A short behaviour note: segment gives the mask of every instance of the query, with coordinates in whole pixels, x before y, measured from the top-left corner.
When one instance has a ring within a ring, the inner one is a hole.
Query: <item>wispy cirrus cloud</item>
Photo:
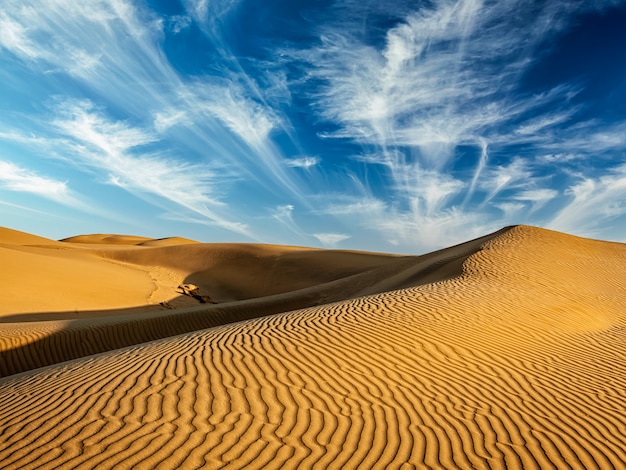
[[[318,156],[302,156],[300,157],[292,158],[285,160],[285,165],[290,167],[306,169],[309,169],[320,164],[321,160]]]
[[[156,131],[160,133],[165,133],[171,128],[178,125],[183,125],[187,126],[192,124],[191,120],[186,111],[174,109],[170,109],[157,112],[154,115],[154,119],[153,124]]]
[[[502,226],[502,220],[495,221],[486,215],[475,212],[464,212],[454,207],[429,216],[416,211],[402,211],[392,210],[379,219],[369,221],[369,229],[380,230],[391,244],[403,247],[417,247],[424,252],[459,243],[468,239],[474,238],[496,230]]]
[[[454,234],[466,234],[469,225],[485,228],[528,219],[562,194],[552,188],[547,165],[572,162],[575,157],[541,158],[535,155],[587,155],[625,149],[623,123],[610,126],[592,121],[582,122],[576,117],[583,109],[573,101],[582,89],[579,83],[561,83],[531,94],[521,84],[542,55],[538,48],[568,25],[570,14],[603,7],[550,1],[532,7],[521,1],[438,0],[412,11],[409,5],[399,3],[387,12],[389,28],[376,39],[363,33],[356,2],[346,0],[335,3],[336,19],[319,26],[319,44],[307,50],[288,51],[294,61],[310,65],[306,76],[315,86],[313,96],[320,119],[334,130],[324,131],[324,137],[351,141],[365,149],[358,162],[386,167],[393,201],[371,227],[391,235],[399,243],[417,242],[431,247],[436,240],[462,241]],[[467,159],[476,161],[468,178]]]
[[[35,59],[39,57],[40,53],[36,46],[28,37],[28,27],[10,17],[6,12],[2,11],[0,14],[0,48],[26,58],[31,59]]]
[[[551,151],[560,155],[597,156],[609,152],[614,152],[626,148],[626,120],[609,124],[593,120],[579,122],[564,130],[557,134],[553,133],[538,146],[542,151]],[[574,158],[567,158],[571,160]]]
[[[558,196],[559,193],[555,189],[543,188],[541,189],[535,189],[525,190],[521,191],[514,196],[514,199],[518,201],[531,202],[531,212],[538,210],[551,200]]]
[[[54,201],[61,204],[83,209],[87,207],[72,193],[68,186],[67,182],[44,176],[9,161],[0,160],[0,188],[11,191],[31,193]]]
[[[194,122],[191,129],[195,137],[216,157],[227,159],[244,174],[273,191],[287,192],[302,205],[308,204],[302,196],[303,183],[297,175],[287,169],[282,163],[284,159],[281,151],[271,138],[271,134],[281,127],[281,118],[268,106],[254,97],[241,82],[228,78],[207,78],[203,81],[194,81],[179,90],[181,101],[177,108]]]
[[[333,202],[324,206],[316,211],[318,214],[329,215],[337,217],[356,216],[365,216],[370,219],[377,218],[382,215],[388,206],[382,201],[371,197],[367,198],[333,196]]]
[[[69,76],[136,120],[153,123],[161,132],[178,123],[185,125],[207,145],[211,154],[230,159],[233,164],[253,162],[262,173],[276,176],[289,190],[294,190],[280,162],[282,158],[281,151],[268,139],[270,132],[282,125],[278,116],[265,102],[257,84],[235,64],[220,56],[222,70],[213,75],[208,74],[190,78],[184,77],[173,67],[160,45],[164,33],[162,20],[140,5],[122,0],[108,0],[78,7],[56,0],[46,0],[37,8],[25,8],[23,2],[7,1],[1,20],[7,27],[1,47],[53,74]],[[191,2],[187,5],[195,20],[203,22],[215,19],[216,11],[226,14],[237,2]],[[216,47],[216,54],[220,54],[222,37],[208,38]]]
[[[216,177],[207,167],[164,156],[141,148],[158,140],[155,135],[142,129],[130,126],[126,123],[109,119],[89,101],[70,101],[61,103],[58,109],[58,117],[52,124],[62,134],[74,142],[72,156],[74,163],[94,170],[107,172],[108,176],[108,183],[117,185],[139,196],[157,196],[172,204],[180,206],[207,219],[216,225],[241,234],[250,235],[246,224],[230,219],[222,214],[224,204],[215,196]]]
[[[304,243],[311,239],[311,236],[303,230],[294,217],[297,208],[292,204],[282,204],[275,207],[270,210],[270,219],[279,223],[280,225],[274,227],[274,236],[281,240],[281,243],[290,243],[285,240],[296,235],[298,243]]]
[[[504,165],[495,166],[489,169],[481,180],[481,187],[487,193],[482,204],[486,204],[494,198],[505,189],[516,188],[522,188],[530,184],[533,176],[526,162],[520,158],[516,158]]]
[[[206,27],[211,26],[211,27],[215,26],[215,22],[219,21],[240,3],[240,0],[183,0],[182,2],[189,15],[199,24]]]
[[[330,248],[334,248],[341,242],[350,239],[351,237],[350,235],[338,233],[316,233],[312,235],[324,246]]]
[[[398,171],[405,176],[400,182],[398,189],[403,196],[409,201],[410,210],[415,213],[426,216],[431,216],[439,212],[445,208],[449,200],[460,193],[465,187],[465,183],[455,178],[450,175],[432,170],[427,170],[420,167],[418,163],[414,165],[409,165]],[[400,178],[396,176],[396,181]]]
[[[184,30],[189,28],[192,21],[190,17],[185,15],[174,15],[168,19],[167,25],[170,30],[175,34],[177,34]]]
[[[322,29],[320,46],[296,56],[315,65],[310,76],[322,82],[318,100],[322,117],[338,124],[339,128],[329,135],[381,146],[410,146],[418,148],[420,164],[430,167],[442,167],[452,155],[456,145],[463,144],[480,144],[479,138],[489,136],[508,122],[512,124],[529,111],[564,98],[571,91],[566,87],[558,87],[550,92],[513,101],[506,95],[516,86],[521,73],[532,65],[524,50],[530,41],[535,41],[539,33],[547,34],[542,27],[526,28],[511,15],[502,16],[504,9],[514,10],[522,5],[515,1],[493,3],[467,0],[457,2],[441,1],[404,16],[386,34],[382,47],[371,44],[342,22]],[[547,118],[543,118],[543,126],[548,125]],[[572,111],[566,111],[556,122]]]
[[[592,177],[581,175],[577,175],[577,181],[566,190],[566,194],[569,198],[569,203],[562,208],[549,222],[548,227],[557,230],[572,233],[579,233],[586,236],[596,236],[603,228],[607,221],[626,217],[626,165],[621,165],[598,177]]]

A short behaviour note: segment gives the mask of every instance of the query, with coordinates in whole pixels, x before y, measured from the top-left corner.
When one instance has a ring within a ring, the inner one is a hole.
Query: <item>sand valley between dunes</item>
[[[262,469],[388,469],[436,468],[451,469],[626,469],[626,245],[585,239],[528,226],[515,226],[463,244],[418,257],[252,244],[205,244],[179,238],[157,240],[119,235],[85,235],[57,241],[0,228],[0,469]]]

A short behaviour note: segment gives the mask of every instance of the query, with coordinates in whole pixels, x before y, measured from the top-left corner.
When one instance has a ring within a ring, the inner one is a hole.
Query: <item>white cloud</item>
[[[296,235],[300,238],[307,238],[307,236],[304,232],[298,225],[295,221],[293,215],[295,209],[295,205],[290,204],[276,206],[271,212],[271,217],[277,221],[291,232]]]
[[[549,223],[548,227],[556,230],[588,236],[595,236],[610,219],[626,216],[626,165],[622,165],[596,178],[579,176],[578,181],[569,187],[566,192],[570,197],[570,202],[561,209]]]
[[[245,97],[244,93],[234,83],[228,86],[211,88],[205,96],[212,96],[204,101],[205,110],[220,121],[237,136],[257,152],[263,152],[270,132],[275,126],[276,117],[265,107]]]
[[[195,123],[194,130],[209,148],[215,148],[215,153],[220,159],[228,158],[244,172],[264,185],[279,186],[286,191],[302,205],[307,205],[306,199],[302,197],[302,185],[297,176],[285,171],[284,159],[281,152],[271,139],[269,134],[282,126],[279,116],[266,104],[249,96],[250,92],[244,84],[238,83],[235,78],[220,80],[216,79],[192,83],[180,90],[179,94],[183,103],[179,106],[185,109],[189,118]]]
[[[361,216],[367,218],[382,215],[387,206],[383,201],[374,199],[364,199],[362,200],[351,200],[347,202],[330,204],[323,208],[316,211],[315,212],[319,214],[323,214],[335,216]]]
[[[49,212],[39,210],[28,207],[21,205],[10,203],[0,200],[0,205],[11,208],[16,209],[21,213],[24,211],[42,215],[48,217],[61,217],[57,214],[52,214]]]
[[[536,158],[539,163],[545,164],[564,163],[573,161],[582,157],[583,156],[571,153],[554,153],[552,154],[547,154],[541,155]]]
[[[0,160],[0,188],[11,191],[24,192],[35,194],[65,205],[76,207],[85,207],[82,203],[71,194],[66,182],[42,176],[28,169],[19,166],[11,162]]]
[[[539,132],[544,132],[548,129],[556,125],[561,124],[570,119],[575,113],[578,110],[576,106],[564,111],[543,115],[538,118],[535,118],[525,122],[525,123],[514,130],[514,133],[526,136],[536,136]]]
[[[326,82],[319,100],[323,116],[343,126],[335,135],[378,145],[406,145],[418,147],[421,152],[421,165],[440,167],[451,157],[455,146],[461,143],[480,144],[479,138],[489,133],[490,129],[548,100],[549,96],[535,98],[526,102],[510,103],[503,93],[511,88],[519,73],[516,57],[522,62],[523,45],[531,33],[513,22],[511,15],[499,16],[502,12],[499,6],[471,0],[456,2],[440,1],[407,16],[396,26],[387,31],[384,48],[377,49],[360,41],[353,31],[339,27],[323,31],[321,47],[300,55],[315,65],[310,75]],[[496,58],[514,65],[509,67],[495,66]],[[505,2],[512,10],[515,2]]]
[[[581,90],[579,85],[564,83],[531,95],[520,90],[521,79],[534,67],[550,38],[567,26],[572,13],[603,6],[546,1],[531,12],[526,2],[511,0],[497,2],[473,0],[437,0],[408,13],[408,6],[386,5],[385,17],[395,24],[376,41],[362,32],[362,18],[376,6],[363,6],[352,0],[335,2],[336,19],[319,27],[319,45],[304,51],[286,51],[295,62],[307,64],[306,75],[314,85],[313,98],[322,119],[336,128],[321,135],[326,138],[347,139],[362,146],[364,153],[351,159],[368,164],[384,165],[389,173],[376,172],[386,186],[385,220],[377,218],[375,224],[390,234],[399,226],[395,237],[398,243],[422,240],[431,246],[438,238],[424,235],[426,226],[439,227],[430,231],[440,236],[439,247],[463,230],[458,220],[484,227],[497,227],[512,216],[529,216],[561,195],[557,190],[544,188],[546,164],[563,163],[626,148],[626,123],[609,126],[599,122],[575,124],[580,107],[572,102]],[[358,212],[358,203],[328,204],[326,210],[335,214]],[[465,163],[457,166],[460,159],[477,158],[470,178]],[[483,196],[482,204],[472,206],[477,192]],[[468,146],[478,150],[462,156]],[[499,208],[504,217],[493,211],[492,207]],[[525,144],[522,151],[510,149]],[[613,206],[612,214],[622,207]]]
[[[57,108],[58,117],[53,123],[63,134],[94,146],[100,149],[108,155],[115,157],[123,156],[125,152],[133,148],[152,143],[158,140],[156,136],[138,128],[131,127],[125,123],[107,119],[101,111],[97,109],[90,100],[69,100],[60,103]]]
[[[501,203],[495,204],[495,207],[499,209],[503,212],[505,221],[510,221],[514,220],[527,208],[526,204],[521,203],[507,202],[503,202]],[[507,225],[510,223],[506,222],[502,225]]]
[[[330,8],[331,18],[316,17],[319,43],[308,51],[278,51],[267,64],[233,54],[223,29],[225,16],[236,12],[239,0],[183,0],[184,15],[162,19],[151,12],[147,3],[118,0],[71,2],[60,0],[4,0],[0,14],[0,54],[19,60],[35,75],[48,77],[59,95],[91,96],[102,108],[85,101],[61,101],[51,127],[37,122],[42,134],[29,135],[33,121],[14,125],[5,115],[0,138],[44,148],[130,192],[188,220],[206,221],[240,233],[250,233],[224,203],[225,180],[245,181],[246,188],[262,189],[277,199],[295,202],[275,208],[269,217],[300,237],[311,239],[294,221],[295,207],[310,209],[309,200],[319,203],[310,213],[351,220],[351,226],[365,227],[402,246],[439,246],[468,237],[467,223],[482,230],[539,210],[545,203],[556,206],[562,193],[545,188],[538,176],[548,168],[562,170],[567,178],[590,157],[608,162],[626,148],[626,122],[610,125],[594,120],[572,125],[579,116],[572,99],[581,88],[567,83],[533,95],[521,94],[519,84],[556,32],[568,23],[571,11],[588,8],[584,2],[541,2],[531,5],[521,0],[436,0],[422,4],[337,0]],[[308,156],[284,110],[297,100],[312,100],[310,109],[325,121],[322,137],[346,139],[361,148],[348,148],[345,167],[339,152],[329,157]],[[569,197],[584,211],[597,212],[605,221],[622,215],[617,172],[585,177],[570,187]],[[202,30],[212,69],[188,79],[171,64],[162,46],[172,33],[183,39],[192,21]],[[553,222],[567,228],[581,221],[598,225],[591,216],[576,217],[576,211],[566,206]],[[383,14],[391,27],[364,34],[363,18]],[[276,143],[290,140],[288,155],[302,155],[287,159]],[[24,96],[31,96],[32,82],[22,79]],[[60,186],[48,185],[48,195],[63,194]],[[318,185],[317,199],[307,194]],[[345,194],[328,194],[339,187]]]
[[[487,163],[489,155],[488,150],[488,142],[484,138],[479,139],[481,148],[481,154],[479,158],[478,164],[474,173],[464,200],[463,205],[467,204],[474,194],[477,182],[481,175]]]
[[[239,4],[240,0],[182,0],[183,5],[188,13],[207,33],[218,34],[219,22],[224,17]]]
[[[82,2],[67,2],[60,0],[23,1],[7,0],[3,2],[2,23],[11,25],[11,37],[2,39],[2,45],[21,58],[29,62],[29,66],[39,72],[54,76],[61,76],[69,89],[77,85],[72,80],[82,82],[87,89],[118,103],[121,109],[129,110],[137,117],[163,103],[168,95],[167,88],[180,84],[180,79],[170,66],[157,44],[162,34],[162,22],[138,4],[132,4],[123,0],[109,0]]]
[[[206,22],[208,19],[208,14],[209,0],[183,0],[183,4],[184,4],[187,11],[197,22],[202,23]]]
[[[186,125],[190,125],[191,121],[188,117],[186,112],[181,110],[167,110],[169,111],[157,112],[154,115],[154,127],[159,133],[163,133],[172,127],[181,124]]]
[[[0,48],[7,50],[19,56],[22,56],[28,59],[34,59],[40,56],[36,46],[28,37],[28,28],[9,17],[5,11],[0,11]]]
[[[417,247],[423,252],[454,245],[499,229],[503,226],[500,221],[495,221],[484,214],[463,212],[456,208],[437,212],[439,213],[429,216],[416,212],[408,212],[390,211],[382,218],[369,221],[369,228],[381,232],[390,243],[406,247]]]
[[[290,204],[286,204],[288,205],[281,205],[276,207],[273,213],[273,217],[280,220],[289,219],[291,219],[291,216],[295,207]]]
[[[579,155],[583,154],[588,155],[598,155],[607,152],[626,149],[626,120],[608,125],[595,121],[587,121],[579,123],[563,132],[558,138],[553,137],[547,142],[542,143],[541,148],[556,153],[562,153]]]
[[[466,186],[464,182],[456,179],[449,175],[432,170],[426,170],[417,165],[407,166],[401,171],[404,176],[398,189],[406,196],[411,207],[412,211],[430,217],[443,209],[451,198],[460,193],[462,189]],[[399,176],[395,179],[400,180]]]
[[[215,195],[216,177],[205,165],[192,164],[141,150],[145,146],[156,141],[156,136],[142,129],[133,127],[126,123],[110,120],[89,101],[71,101],[62,103],[59,107],[59,116],[53,123],[58,131],[74,141],[73,152],[76,163],[98,171],[106,171],[109,176],[109,183],[117,185],[136,195],[154,195],[202,216],[217,225],[233,232],[250,235],[246,225],[235,221],[224,215],[223,204]]]
[[[321,162],[320,158],[316,156],[301,156],[303,157],[292,158],[284,161],[286,166],[298,168],[308,169],[317,165]]]
[[[539,202],[544,202],[554,198],[558,195],[558,191],[544,188],[545,189],[529,190],[523,191],[515,195],[515,199],[522,201]]]
[[[94,146],[106,154],[142,157],[146,166],[156,175],[155,161],[165,162],[166,157],[138,151],[139,145],[164,144],[191,154],[184,156],[187,161],[201,160],[207,164],[199,168],[176,161],[174,173],[195,174],[204,183],[191,186],[192,196],[176,195],[172,188],[157,190],[167,199],[190,200],[189,205],[216,205],[215,182],[220,176],[207,171],[206,167],[228,169],[228,177],[244,175],[271,192],[287,193],[302,206],[306,206],[306,184],[283,163],[285,158],[269,136],[275,130],[287,127],[276,112],[266,103],[259,87],[236,63],[224,58],[224,70],[216,75],[186,80],[174,69],[161,48],[164,22],[141,4],[117,0],[107,0],[75,4],[57,0],[27,1],[7,0],[0,15],[1,50],[9,50],[41,72],[62,78],[60,96],[75,95],[77,90],[88,90],[88,94],[123,118],[131,115],[132,124],[110,119],[98,120],[98,113],[87,112],[57,119],[55,132],[61,131],[73,137],[72,141],[56,142],[59,156],[74,151],[84,155],[78,162],[94,161],[76,144]],[[190,1],[185,3],[190,16],[199,22],[225,14],[237,5],[232,1]],[[156,192],[142,189],[140,182],[133,181],[118,160],[108,158],[113,182],[143,194]],[[218,51],[223,50],[222,37],[208,35],[208,39]],[[72,124],[88,133],[81,136],[71,130]],[[230,216],[211,214],[226,223]],[[49,143],[54,137],[48,135],[44,139]],[[187,21],[181,17],[179,27]]]
[[[548,202],[558,196],[559,192],[553,189],[544,188],[539,189],[532,189],[521,191],[515,194],[514,199],[518,201],[523,201],[532,203],[532,210],[533,212],[541,208]]]
[[[352,237],[346,234],[334,233],[317,233],[312,235],[318,239],[320,243],[326,247],[334,248],[337,244]]]
[[[487,191],[487,195],[483,203],[483,205],[489,202],[505,189],[511,189],[529,185],[532,180],[532,174],[526,162],[519,158],[515,158],[508,164],[490,168],[485,177],[481,182],[481,186],[483,190]]]
[[[168,20],[168,26],[173,33],[177,34],[186,29],[188,29],[191,24],[191,17],[184,15],[173,15]]]

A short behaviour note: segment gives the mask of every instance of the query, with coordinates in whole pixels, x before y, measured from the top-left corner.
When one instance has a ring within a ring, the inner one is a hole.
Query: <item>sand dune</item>
[[[2,286],[6,292],[4,309],[15,312],[0,317],[0,377],[34,368],[195,330],[258,317],[449,278],[461,273],[462,262],[495,234],[420,257],[344,251],[331,251],[294,247],[244,244],[188,244],[173,246],[164,245],[149,249],[139,246],[120,248],[119,243],[105,246],[93,240],[134,238],[107,235],[72,237],[64,247],[62,263],[45,251],[25,244],[16,259],[5,255],[6,265],[15,267],[7,272],[7,280]],[[210,308],[180,294],[180,286],[186,282],[197,286],[217,304]],[[33,272],[43,272],[41,298],[35,301],[20,286],[32,283]],[[83,264],[87,258],[91,263],[83,267],[71,265],[77,256]],[[87,240],[87,245],[76,245],[76,240]],[[28,310],[39,305],[39,313]],[[86,334],[93,340],[81,341]],[[97,249],[90,249],[95,242]]]
[[[188,244],[194,244],[200,242],[180,237],[169,237],[158,239],[154,239],[143,237],[127,235],[105,234],[93,234],[89,235],[82,235],[65,238],[60,242],[86,244],[111,245],[122,245],[155,246],[164,246]]]
[[[0,379],[0,468],[624,468],[626,460],[626,245],[589,240],[520,225],[456,247],[417,257],[251,245],[83,243],[75,238],[68,242],[43,242],[11,232],[0,232],[0,256],[14,264],[28,260],[33,284],[42,283],[56,262],[74,263],[70,269],[112,268],[122,278],[132,272],[153,283],[151,295],[182,280],[201,286],[221,303],[214,305],[183,306],[169,310],[147,307],[143,293],[135,297],[134,312],[79,312],[82,318],[72,319],[63,311],[7,310],[0,331],[3,374],[25,371]],[[24,321],[47,315],[61,315],[52,321]],[[2,297],[10,290],[3,278]]]
[[[105,234],[91,234],[89,235],[79,235],[63,239],[61,242],[71,243],[116,245],[139,245],[153,239],[143,237],[127,235]]]

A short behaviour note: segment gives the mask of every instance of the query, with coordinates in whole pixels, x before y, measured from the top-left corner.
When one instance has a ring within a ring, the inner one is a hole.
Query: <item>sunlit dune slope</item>
[[[62,246],[61,242],[52,240],[16,230],[3,227],[0,227],[0,245],[30,245],[34,246],[41,245],[51,245]]]
[[[464,261],[458,275],[436,282],[233,323],[115,350],[0,379],[0,468],[493,468],[623,468],[626,457],[626,245],[588,240],[530,227],[514,227],[482,241]],[[95,325],[92,331],[86,330],[62,341],[109,341]],[[154,322],[146,318],[144,328],[153,328]]]
[[[147,304],[155,286],[149,274],[134,267],[125,266],[120,263],[113,263],[88,250],[74,249],[66,244],[7,229],[0,229],[0,321],[4,315],[27,312],[45,312],[119,308]]]

